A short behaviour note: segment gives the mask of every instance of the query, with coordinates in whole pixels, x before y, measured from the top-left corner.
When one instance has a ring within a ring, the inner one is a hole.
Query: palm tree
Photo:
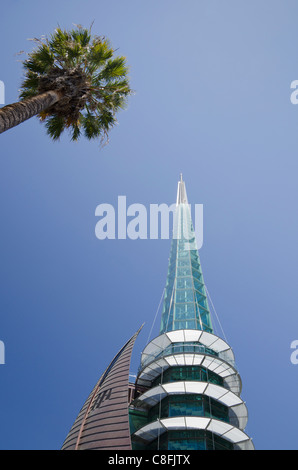
[[[89,139],[98,138],[102,141],[107,140],[109,132],[116,122],[116,112],[125,106],[128,97],[132,92],[129,85],[128,76],[128,70],[124,56],[113,57],[114,51],[105,37],[91,36],[91,29],[86,29],[79,25],[72,30],[68,31],[57,28],[49,38],[35,39],[37,46],[35,50],[28,55],[28,59],[24,61],[25,77],[21,87],[20,101],[0,108],[0,134],[9,129],[36,115],[45,123],[48,133],[52,139],[57,140],[65,129],[69,129],[71,140],[76,141],[82,133]]]

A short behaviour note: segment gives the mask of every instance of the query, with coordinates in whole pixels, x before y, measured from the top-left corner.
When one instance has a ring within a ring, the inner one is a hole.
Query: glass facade
[[[195,354],[207,354],[218,358],[218,353],[202,344],[199,342],[177,342],[171,344],[163,349],[156,355],[147,355],[146,359],[143,360],[140,369],[146,365],[154,360],[164,357],[182,353]]]
[[[152,387],[162,384],[173,382],[182,381],[199,381],[213,383],[217,385],[223,386],[223,378],[211,371],[203,367],[199,366],[178,366],[174,367],[171,367],[162,372],[152,383]]]
[[[183,451],[190,450],[233,450],[233,445],[226,440],[215,435],[210,432],[202,430],[189,430],[185,431],[170,431],[164,435],[161,436],[158,443],[154,441],[153,445],[158,445],[159,450],[179,450]]]
[[[229,422],[229,411],[228,407],[207,396],[196,394],[181,394],[177,395],[169,395],[147,411],[136,410],[130,409],[130,428],[132,434],[146,425],[160,419],[182,416],[190,416],[214,418],[225,422]],[[206,435],[196,431],[193,435],[191,431],[178,430],[174,432],[172,431],[160,436],[159,447],[155,447],[157,442],[152,443],[153,448],[173,450],[178,450],[205,449],[215,442],[211,440],[208,445]],[[142,444],[140,439],[132,437],[132,445],[134,450],[146,449],[149,446]],[[221,441],[226,447],[230,447],[229,443],[222,439]]]
[[[218,436],[208,431],[202,430],[190,430],[178,431],[172,430],[162,434],[156,439],[146,445],[137,439],[132,439],[132,450],[174,450],[178,451],[197,450],[234,450],[233,444],[225,439]]]
[[[207,298],[200,262],[198,251],[196,245],[191,218],[190,208],[188,203],[176,205],[176,212],[174,218],[174,236],[172,241],[168,272],[162,313],[160,334],[169,331],[181,329],[195,329],[207,331],[212,333],[212,327],[209,308]]]
[[[209,397],[197,394],[180,394],[178,395],[170,395],[166,397],[159,403],[150,409],[148,415],[148,423],[155,421],[159,419],[181,416],[192,416],[216,418],[223,421],[228,422],[229,418],[228,408],[224,405]]]

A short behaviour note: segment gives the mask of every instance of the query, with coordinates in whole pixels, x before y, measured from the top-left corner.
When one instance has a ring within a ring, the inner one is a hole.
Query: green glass
[[[178,367],[172,367],[166,370],[153,381],[152,387],[162,384],[179,381],[200,381],[212,383],[218,385],[223,386],[223,378],[211,371],[201,366],[182,366]]]
[[[131,434],[132,434],[142,427],[146,425],[148,422],[148,414],[146,411],[142,411],[133,409],[129,409],[129,420],[130,430]]]
[[[197,329],[213,333],[209,308],[205,286],[201,269],[199,254],[197,249],[193,249],[196,245],[190,247],[189,240],[194,240],[194,233],[191,218],[190,210],[188,204],[180,204],[176,206],[176,213],[174,219],[174,227],[173,231],[175,235],[172,240],[167,279],[161,321],[160,334],[164,333],[168,331],[183,329]]]
[[[148,444],[141,443],[132,438],[132,446],[133,450],[175,450],[179,451],[196,450],[233,450],[234,448],[232,443],[219,436],[217,436],[208,431],[202,430],[172,430],[162,434],[155,440]]]
[[[148,423],[155,421],[158,419],[181,416],[189,416],[208,417],[218,419],[225,422],[229,422],[229,412],[228,407],[206,396],[198,394],[180,394],[178,395],[170,395],[161,400],[161,402],[151,408],[148,412]]]

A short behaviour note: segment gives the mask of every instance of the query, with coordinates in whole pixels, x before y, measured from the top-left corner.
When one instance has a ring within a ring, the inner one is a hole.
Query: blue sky
[[[117,204],[118,195],[126,195],[128,204],[174,203],[180,171],[184,177],[190,203],[204,204],[204,243],[200,253],[204,278],[229,343],[233,347],[243,383],[243,393],[249,412],[248,430],[257,449],[296,449],[298,366],[291,363],[291,342],[298,339],[297,240],[298,107],[290,102],[290,83],[298,78],[297,20],[298,6],[296,1],[189,0],[185,2],[170,0],[151,2],[144,0],[76,1],[54,0],[50,3],[14,0],[2,2],[0,21],[0,78],[5,84],[5,104],[17,101],[23,72],[18,51],[31,51],[34,44],[26,39],[50,34],[57,25],[67,29],[78,23],[88,27],[94,20],[93,33],[108,37],[119,53],[127,57],[134,96],[130,97],[128,108],[118,115],[119,125],[111,132],[109,145],[100,151],[98,143],[83,140],[74,145],[66,136],[56,143],[51,142],[37,119],[32,119],[0,136],[0,211],[1,215],[0,256],[0,339],[5,343],[6,365],[0,365],[0,449],[59,449],[86,397],[102,372],[116,353],[140,326],[146,322],[134,348],[132,373],[137,371],[141,350],[146,344],[165,283],[170,245],[169,240],[98,240],[95,236],[95,207],[102,203]],[[160,320],[158,316],[151,338],[157,335]]]

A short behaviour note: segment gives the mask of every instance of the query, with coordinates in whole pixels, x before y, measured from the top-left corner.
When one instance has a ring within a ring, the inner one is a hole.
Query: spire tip
[[[176,205],[181,204],[187,204],[187,198],[186,194],[185,183],[184,184],[182,173],[180,173],[180,180],[178,183],[178,187],[177,196]]]

